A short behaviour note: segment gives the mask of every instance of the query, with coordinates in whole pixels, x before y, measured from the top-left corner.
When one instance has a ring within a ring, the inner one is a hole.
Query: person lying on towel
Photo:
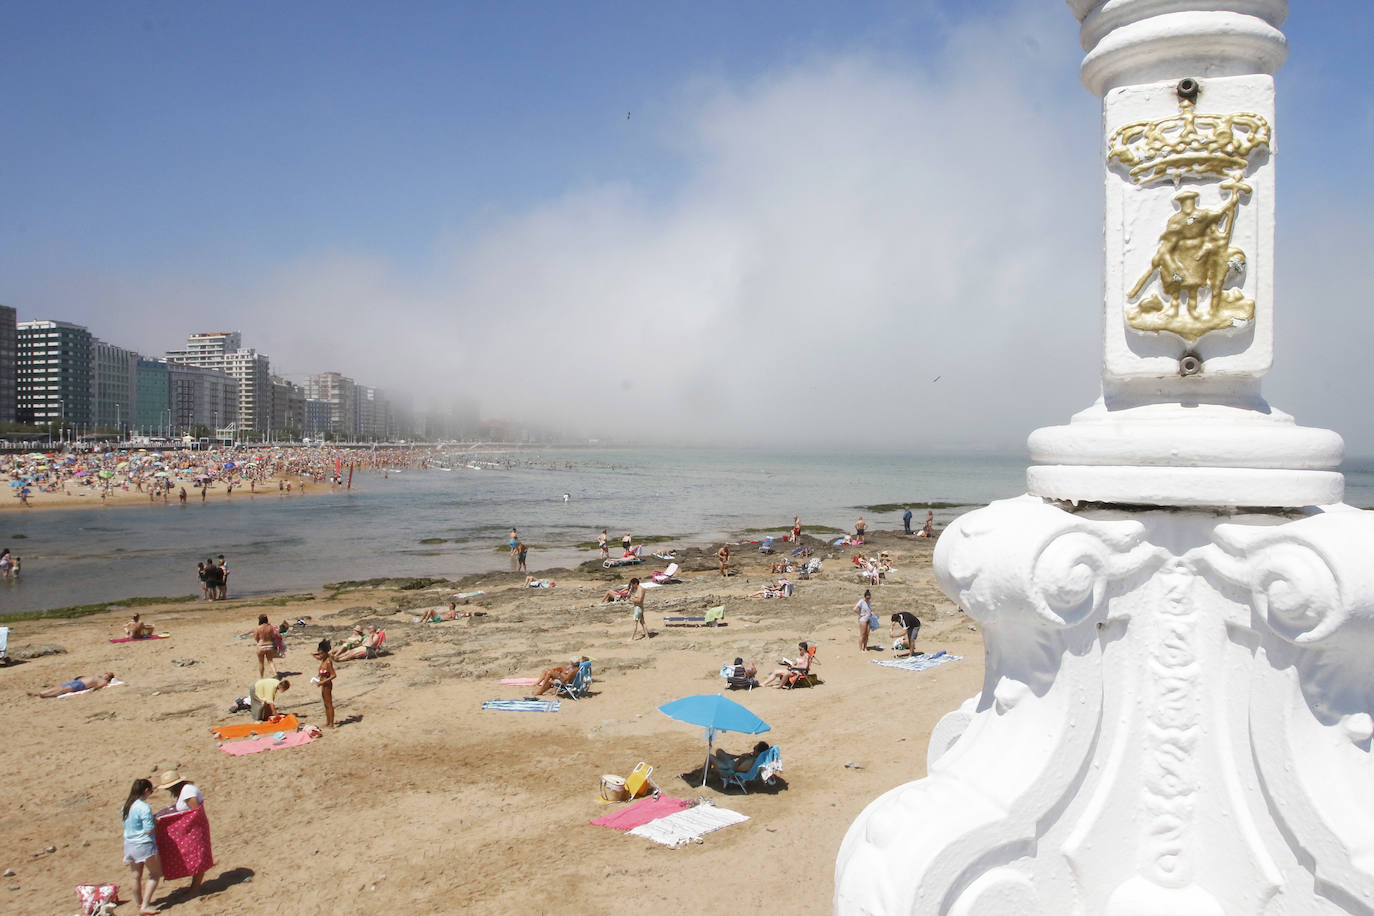
[[[45,698],[52,698],[71,693],[99,689],[109,685],[115,678],[113,671],[98,676],[80,676],[59,686],[47,688],[40,691],[27,691],[28,695]]]
[[[624,600],[629,597],[629,585],[620,588],[607,590],[602,599],[601,603],[609,603]]]

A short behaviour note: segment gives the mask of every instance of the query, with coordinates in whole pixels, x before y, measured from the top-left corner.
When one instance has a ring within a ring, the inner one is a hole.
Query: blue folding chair
[[[554,682],[555,696],[562,695],[574,700],[585,696],[592,682],[591,661],[584,661],[579,663],[577,672],[571,683],[565,683],[558,681]]]
[[[780,761],[780,747],[771,746],[757,757],[747,771],[735,771],[727,762],[719,758],[714,760],[718,772],[725,788],[733,784],[738,786],[748,794],[747,784],[761,779],[761,771],[770,765],[777,767]],[[771,775],[764,780],[765,784],[773,784],[775,776]]]

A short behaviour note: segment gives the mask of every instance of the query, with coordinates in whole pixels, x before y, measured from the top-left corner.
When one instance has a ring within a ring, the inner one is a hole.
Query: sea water
[[[477,471],[456,460],[451,468],[356,475],[354,490],[305,495],[212,491],[208,500],[52,511],[14,512],[0,518],[0,542],[23,558],[23,581],[0,583],[0,614],[138,597],[198,594],[196,562],[223,553],[230,563],[230,597],[317,589],[325,583],[381,577],[448,577],[512,568],[505,544],[511,526],[529,547],[529,570],[570,567],[598,555],[585,546],[605,527],[614,550],[627,530],[636,539],[665,537],[684,544],[703,544],[787,531],[798,514],[805,531],[850,530],[860,514],[874,529],[901,529],[901,505],[910,503],[918,526],[931,505],[939,526],[976,506],[1024,493],[1026,459],[1021,456],[932,456],[779,452],[711,449],[619,450],[569,449],[488,454]],[[1374,463],[1347,467],[1347,503],[1374,506]],[[488,466],[504,459],[515,463],[510,469]]]

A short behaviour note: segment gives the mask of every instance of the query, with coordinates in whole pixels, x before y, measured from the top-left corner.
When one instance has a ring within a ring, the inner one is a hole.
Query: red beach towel
[[[618,811],[591,821],[592,825],[600,826],[618,830],[629,830],[688,807],[688,801],[660,795],[658,798],[645,797]]]
[[[172,813],[155,818],[155,837],[165,879],[172,880],[191,876],[206,871],[214,865],[208,821],[204,806],[188,810]]]
[[[133,637],[113,638],[109,639],[109,643],[119,643],[146,642],[170,638],[170,633],[163,633],[150,636],[134,638]]]

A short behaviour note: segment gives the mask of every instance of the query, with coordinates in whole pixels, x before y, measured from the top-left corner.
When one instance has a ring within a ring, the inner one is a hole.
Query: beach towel
[[[707,804],[700,805],[670,814],[630,830],[629,834],[646,838],[660,844],[675,848],[698,840],[704,835],[730,825],[748,820],[748,816],[729,809],[720,808]]]
[[[219,746],[221,750],[233,756],[241,756],[265,751],[298,747],[311,742],[320,735],[318,729],[308,728],[285,734],[279,732],[275,734],[224,743]],[[279,739],[276,735],[283,735]]]
[[[156,640],[165,639],[170,637],[170,633],[162,633],[149,636],[136,638],[132,637],[113,638],[109,639],[109,643],[127,643],[148,642]]]
[[[538,678],[526,677],[512,677],[499,680],[500,685],[505,686],[532,686],[538,684]]]
[[[464,600],[484,595],[484,591],[463,592],[458,593],[453,596],[454,599]]]
[[[83,690],[65,694],[61,694],[57,698],[65,698],[89,693],[99,689],[106,689],[119,686],[125,686],[127,683],[115,678],[104,688],[90,688]]]
[[[874,660],[874,663],[885,667],[898,668],[914,671],[922,671],[949,662],[961,660],[961,656],[948,655],[945,649],[930,655],[920,655],[908,658],[887,660]]]
[[[631,830],[662,817],[682,810],[688,806],[688,801],[660,795],[657,799],[651,796],[642,798],[619,810],[590,821],[592,825],[618,830]]]
[[[164,879],[171,880],[188,877],[207,870],[214,865],[208,819],[204,805],[196,808],[158,816],[155,820],[155,832],[157,848],[161,861]]]
[[[237,723],[211,728],[215,738],[221,741],[258,735],[270,734],[282,731],[295,731],[300,724],[295,714],[288,714],[284,716],[275,716],[261,722]]]
[[[485,710],[545,712],[557,712],[561,705],[559,700],[545,700],[524,699],[520,700],[490,700],[483,702],[481,708]]]

